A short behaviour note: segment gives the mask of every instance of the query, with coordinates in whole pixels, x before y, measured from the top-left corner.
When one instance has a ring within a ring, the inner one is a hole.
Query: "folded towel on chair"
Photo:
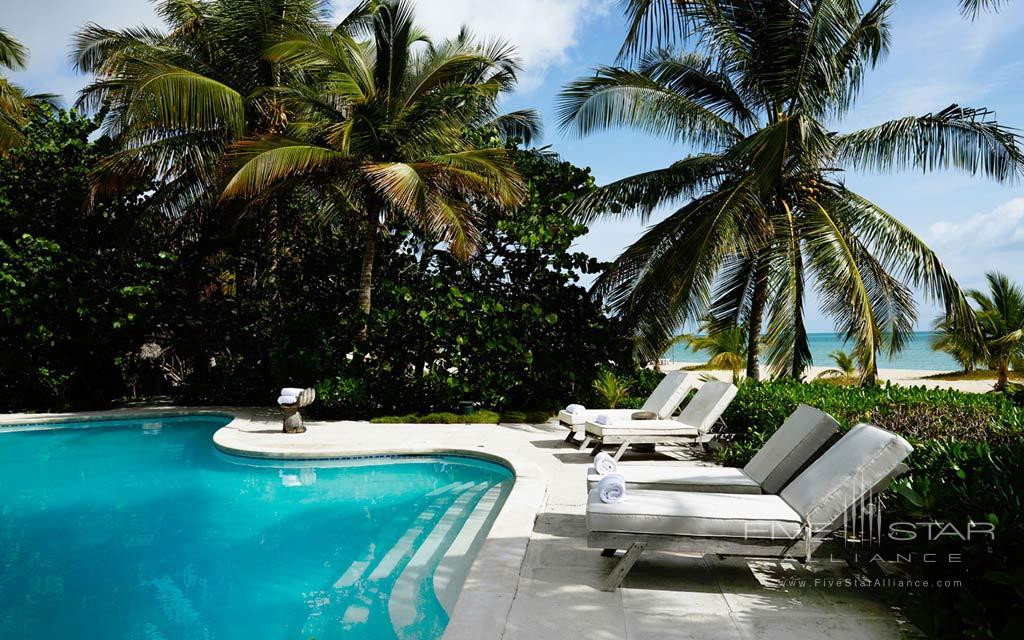
[[[612,456],[605,452],[599,452],[594,459],[594,467],[598,474],[602,475],[602,476],[616,473],[617,469],[617,464]]]
[[[282,388],[280,392],[280,396],[297,396],[301,394],[304,389],[300,388]]]
[[[605,503],[618,503],[625,499],[626,490],[625,481],[622,475],[616,474],[610,474],[602,477],[598,484],[597,489],[598,495],[600,500]]]
[[[596,417],[594,421],[595,423],[605,425],[609,425],[613,424],[614,420],[611,416],[605,414],[601,414]]]
[[[582,413],[585,409],[584,405],[578,404],[569,404],[565,409],[566,412],[573,414],[578,413]]]
[[[279,405],[290,405],[298,403],[298,395],[280,395],[277,401]]]

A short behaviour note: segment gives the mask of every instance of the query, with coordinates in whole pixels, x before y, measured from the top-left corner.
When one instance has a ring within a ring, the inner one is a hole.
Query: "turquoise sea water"
[[[503,466],[464,457],[371,458],[341,461],[272,462],[225,456],[213,450],[211,435],[227,418],[197,417],[109,423],[97,427],[10,432],[0,429],[0,638],[24,640],[70,638],[145,640],[440,638],[465,573],[512,484],[512,474]]]
[[[892,358],[884,353],[879,355],[879,368],[888,369],[899,369],[953,371],[960,369],[953,359],[945,353],[932,351],[930,347],[932,332],[916,332],[904,350]],[[838,348],[848,352],[852,351],[852,345],[844,343],[841,336],[831,333],[809,333],[809,342],[814,366],[832,366],[833,362],[827,355]],[[690,349],[682,345],[677,345],[665,356],[670,360],[686,362],[701,362],[702,355],[693,353]]]

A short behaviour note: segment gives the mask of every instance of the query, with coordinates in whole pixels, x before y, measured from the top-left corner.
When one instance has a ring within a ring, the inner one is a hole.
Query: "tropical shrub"
[[[1003,395],[966,393],[950,390],[895,386],[841,387],[820,382],[802,383],[791,379],[771,382],[745,381],[724,415],[732,440],[716,454],[726,465],[741,466],[746,463],[746,453],[738,448],[746,444],[758,448],[799,404],[807,404],[833,415],[842,425],[851,426],[859,422],[867,422],[900,434],[913,441],[932,439],[951,439],[997,443],[1016,440],[1024,430],[1024,411]]]
[[[886,522],[947,522],[964,532],[970,523],[991,523],[994,527],[994,538],[978,535],[967,541],[951,535],[929,539],[923,535],[912,541],[882,540],[881,552],[886,556],[930,553],[941,559],[956,553],[960,562],[909,562],[904,567],[916,577],[933,585],[940,580],[961,580],[961,587],[925,589],[898,593],[915,623],[933,638],[1018,637],[1024,617],[1024,549],[1018,543],[1024,532],[1024,410],[1003,394],[970,394],[953,391],[889,386],[841,387],[817,382],[806,384],[790,381],[762,383],[746,381],[725,415],[731,439],[715,453],[721,461],[733,465],[743,465],[798,404],[804,403],[829,412],[847,428],[858,422],[869,422],[907,437],[916,448],[907,461],[910,470],[884,497]]]
[[[142,188],[128,197],[96,199],[90,216],[82,212],[89,191],[88,174],[107,141],[89,141],[96,124],[78,114],[42,108],[24,129],[25,144],[9,152],[0,167],[0,407],[8,410],[95,408],[138,388],[140,377],[147,377],[147,364],[139,355],[143,344],[175,322],[179,290],[176,277],[180,264],[167,245],[167,230],[159,218],[147,216]]]
[[[608,369],[602,369],[598,374],[592,385],[595,393],[599,399],[599,406],[612,409],[621,407],[628,400],[630,389],[629,383],[622,380],[612,371]]]

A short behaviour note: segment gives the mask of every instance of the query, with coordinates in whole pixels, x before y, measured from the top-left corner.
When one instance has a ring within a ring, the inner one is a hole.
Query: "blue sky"
[[[559,133],[554,119],[556,94],[563,83],[584,74],[598,64],[611,63],[622,40],[624,21],[618,5],[610,0],[418,0],[420,21],[431,34],[449,35],[465,23],[481,35],[502,37],[518,45],[527,70],[519,91],[508,100],[508,108],[534,107],[542,111],[546,126],[544,141],[571,162],[590,167],[599,183],[669,164],[691,151],[626,130],[610,132],[580,140]],[[1003,123],[1024,128],[1024,60],[1018,54],[1024,31],[1024,1],[973,22],[960,18],[956,0],[901,0],[894,14],[891,55],[868,78],[856,108],[845,120],[834,125],[839,130],[851,130],[900,116],[938,111],[952,103],[993,108]],[[864,175],[848,174],[847,184],[894,213],[931,244],[965,287],[982,286],[985,271],[999,269],[1024,282],[1024,185],[1005,186],[955,173],[932,174]],[[159,23],[146,0],[42,0],[37,3],[5,1],[0,24],[32,49],[29,70],[15,74],[15,80],[30,90],[65,94],[67,103],[86,79],[73,73],[65,58],[71,34],[88,20],[111,27]],[[596,222],[578,247],[602,259],[612,259],[644,229],[638,220]],[[807,316],[811,331],[831,330],[831,322],[813,309]],[[928,324],[935,312],[931,307],[922,307],[922,322]],[[336,0],[339,13],[354,3],[349,0]]]

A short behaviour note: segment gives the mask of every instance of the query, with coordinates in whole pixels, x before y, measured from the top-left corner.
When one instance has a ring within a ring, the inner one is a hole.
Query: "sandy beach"
[[[955,389],[959,391],[975,393],[984,393],[992,390],[994,380],[936,380],[927,378],[934,375],[949,372],[938,370],[879,369],[879,381],[892,383],[904,386],[923,386],[929,388]],[[701,365],[701,362],[661,362],[660,368],[666,371]],[[700,370],[699,374],[706,374],[725,381],[731,381],[732,373],[727,370]],[[808,368],[805,380],[812,380],[830,367],[813,366]]]

